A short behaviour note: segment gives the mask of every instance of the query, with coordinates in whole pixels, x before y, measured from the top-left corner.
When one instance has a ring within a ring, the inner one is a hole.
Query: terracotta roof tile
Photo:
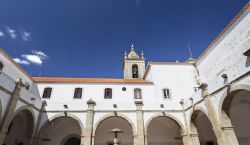
[[[137,84],[152,84],[154,83],[141,79],[123,79],[105,78],[68,78],[50,77],[33,77],[33,80],[38,83],[116,83]]]

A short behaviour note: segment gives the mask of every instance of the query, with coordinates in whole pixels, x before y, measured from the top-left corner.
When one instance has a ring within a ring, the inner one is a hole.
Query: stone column
[[[39,141],[38,135],[37,137],[39,129],[41,120],[42,118],[43,112],[45,108],[46,104],[47,105],[46,101],[43,101],[42,104],[41,108],[39,112],[39,114],[36,125],[35,130],[33,134],[32,140],[31,141],[31,145],[36,144],[38,144],[38,139]]]
[[[185,126],[186,132],[182,132],[182,137],[183,145],[195,145],[197,144],[193,144],[190,136],[190,131],[188,127],[188,124],[186,115],[184,107],[184,101],[183,98],[180,102],[180,103],[182,107],[182,112],[185,124]],[[184,131],[184,127],[182,130]]]
[[[8,103],[5,114],[4,115],[0,125],[0,145],[2,145],[4,141],[6,135],[10,124],[12,120],[10,119],[13,119],[14,113],[15,108],[19,98],[19,95],[21,88],[25,86],[21,79],[17,81],[15,87],[14,91],[11,93],[11,97]]]
[[[84,137],[85,138],[81,139],[81,145],[92,145],[92,136],[93,128],[94,114],[94,110],[95,102],[91,99],[87,101],[88,109],[87,108],[86,123],[84,133]]]
[[[136,145],[145,145],[144,132],[144,122],[143,113],[142,109],[143,103],[142,101],[135,101],[136,108],[136,112],[137,128],[137,137],[136,141],[137,139]]]
[[[211,96],[208,91],[207,86],[207,84],[201,84],[200,88],[202,89],[203,96],[205,103],[205,105],[207,109],[208,114],[208,118],[210,119],[212,126],[216,136],[218,144],[221,145],[239,145],[237,139],[231,139],[231,137],[233,137],[232,133],[233,133],[235,137],[235,135],[234,131],[227,132],[223,131],[220,125],[218,116],[217,116],[215,108],[212,101]],[[230,133],[231,135],[227,134]]]

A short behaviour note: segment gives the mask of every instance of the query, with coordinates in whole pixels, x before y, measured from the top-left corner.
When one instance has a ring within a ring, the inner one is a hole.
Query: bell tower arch
[[[143,52],[142,52],[140,57],[136,52],[133,44],[132,43],[130,53],[129,51],[128,56],[126,52],[125,53],[123,67],[124,75],[124,79],[134,79],[143,78],[143,77],[145,70],[145,60]]]

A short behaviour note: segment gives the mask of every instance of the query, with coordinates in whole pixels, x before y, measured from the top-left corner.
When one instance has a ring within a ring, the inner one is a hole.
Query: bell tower
[[[131,45],[131,49],[127,56],[126,50],[125,53],[123,67],[124,75],[124,79],[134,79],[143,78],[143,77],[145,70],[145,60],[143,52],[141,52],[141,56],[139,56],[136,52],[133,44]]]

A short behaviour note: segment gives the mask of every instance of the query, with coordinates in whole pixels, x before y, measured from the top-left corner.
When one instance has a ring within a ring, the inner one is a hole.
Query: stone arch
[[[10,120],[10,123],[8,128],[8,132],[6,136],[5,137],[4,142],[7,144],[13,144],[14,142],[19,143],[26,144],[30,144],[31,142],[34,131],[36,125],[35,120],[35,115],[33,110],[30,106],[26,105],[17,109],[13,114]]]
[[[40,130],[39,128],[39,133],[38,134],[40,135],[43,128],[48,124],[56,119],[63,117],[69,117],[77,121],[78,123],[81,128],[81,132],[82,136],[84,133],[84,127],[81,121],[78,117],[71,113],[67,113],[67,115],[64,114],[66,113],[61,113],[57,114],[49,118],[48,119],[47,121],[43,123],[43,126],[42,124]]]
[[[47,130],[54,121],[61,121],[60,119],[64,117],[68,117],[64,120],[68,120],[67,124],[68,123],[72,123],[72,121],[73,121],[78,124],[80,128],[79,130],[79,134],[78,136],[82,137],[84,133],[84,127],[80,119],[75,115],[71,113],[65,112],[63,113],[59,113],[55,115],[54,115],[46,120],[41,126],[39,130],[37,136],[36,134],[37,141],[36,139],[36,144],[39,144],[41,141],[41,137],[42,137],[48,133]],[[57,144],[63,143],[61,141],[57,140],[55,141],[60,143]],[[76,131],[78,132],[77,129]]]
[[[221,96],[218,108],[218,113],[220,121],[221,126],[223,129],[226,128],[227,134],[230,135],[230,141],[235,143],[238,142],[237,144],[249,144],[250,142],[250,134],[249,136],[250,130],[250,115],[245,111],[250,109],[250,101],[249,97],[250,93],[250,85],[239,84],[238,85],[234,85],[228,86],[227,90]]]
[[[146,142],[148,145],[163,144],[170,145],[174,144],[175,145],[183,145],[184,141],[183,135],[184,137],[186,134],[186,129],[182,122],[176,117],[175,116],[168,113],[161,112],[163,113],[159,113],[152,116],[148,119],[145,125],[145,128]],[[181,111],[180,114],[182,115]]]
[[[207,111],[202,107],[198,106],[195,106],[191,112],[190,111],[189,120],[189,124],[188,128],[190,129],[191,133],[195,133],[196,135],[197,131],[197,130],[194,124],[193,125],[193,121],[197,116],[199,112],[200,111],[206,115],[210,122],[211,122],[209,118],[208,117]]]
[[[189,127],[191,135],[194,137],[192,141],[198,144],[213,144],[218,145],[217,137],[216,137],[212,124],[211,120],[209,119],[207,111],[204,108],[200,107],[195,107],[194,110],[191,111],[189,121]]]
[[[35,123],[36,119],[35,114],[31,106],[26,105],[21,107],[16,110],[15,110],[14,114],[11,119],[12,121],[16,115],[22,111],[26,110],[29,111],[30,114],[32,115],[34,127],[34,129],[36,125],[36,121]]]
[[[80,136],[76,134],[70,134],[66,136],[65,136],[60,144],[61,145],[65,145],[66,141],[69,139],[75,137],[73,138],[78,138],[80,142]]]
[[[133,135],[134,137],[136,134],[136,129],[134,123],[126,116],[122,114],[118,113],[109,113],[111,114],[107,114],[100,118],[95,124],[93,130],[93,136],[95,136],[96,132],[97,129],[100,124],[105,120],[112,117],[118,117],[124,120],[129,123],[132,129]]]
[[[229,110],[229,108],[228,108],[230,103],[231,103],[233,96],[237,93],[243,90],[250,91],[250,85],[239,84],[237,85],[233,85],[228,87],[226,91],[226,92],[223,93],[220,100],[219,104],[218,109],[219,118],[222,120],[227,121],[229,116],[229,112],[227,112],[227,110]],[[225,109],[226,111],[224,111]]]
[[[162,114],[163,113],[159,113],[157,114],[156,114],[150,117],[147,121],[145,125],[145,134],[147,134],[149,124],[150,124],[153,119],[160,117],[166,117],[172,120],[180,127],[183,134],[187,133],[186,132],[186,130],[184,126],[178,118],[168,113]]]

